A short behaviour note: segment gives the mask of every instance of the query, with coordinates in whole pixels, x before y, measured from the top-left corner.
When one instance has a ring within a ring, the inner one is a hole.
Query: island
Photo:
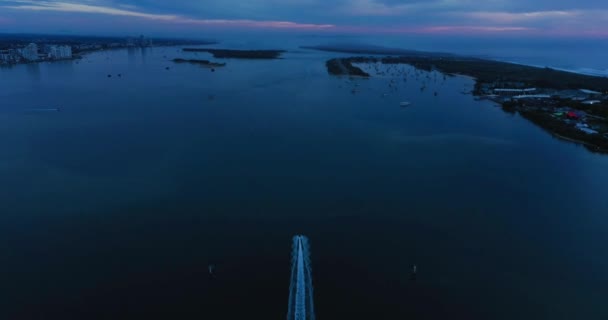
[[[197,64],[202,66],[211,67],[222,67],[226,65],[226,63],[222,63],[212,62],[207,60],[195,59],[190,59],[174,58],[176,59],[171,60],[176,63],[184,63]]]
[[[479,58],[439,54],[427,55],[417,52],[412,55],[390,56],[365,56],[329,59],[326,63],[328,73],[332,75],[359,76],[368,77],[372,76],[360,68],[367,64],[379,64],[388,65],[405,64],[427,72],[436,71],[448,75],[465,75],[475,79],[475,87],[471,93],[479,99],[489,99],[499,104],[505,112],[516,113],[543,128],[557,138],[581,144],[593,152],[608,154],[608,78],[581,74],[548,68],[542,68]]]
[[[210,53],[216,58],[226,58],[249,59],[280,59],[281,54],[285,52],[284,50],[243,50],[221,49],[194,48],[193,48],[183,48],[182,50],[185,52],[205,52]]]

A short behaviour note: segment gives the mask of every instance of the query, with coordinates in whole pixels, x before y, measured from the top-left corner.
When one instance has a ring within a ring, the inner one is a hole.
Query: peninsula
[[[351,59],[335,58],[336,59],[331,59],[326,62],[326,66],[330,74],[337,75],[344,75],[366,77],[371,76],[358,67],[354,66]]]
[[[173,62],[178,63],[184,63],[197,64],[202,66],[213,67],[222,67],[226,65],[226,63],[222,63],[212,62],[208,60],[194,59],[188,59],[177,58],[173,59]]]
[[[390,65],[405,64],[427,72],[437,71],[449,75],[465,75],[475,78],[475,86],[472,94],[481,99],[489,99],[501,105],[504,111],[518,114],[548,131],[557,138],[581,144],[591,151],[608,154],[608,77],[603,77],[586,75],[547,68],[542,68],[477,58],[453,56],[417,54],[413,55],[389,56],[380,57],[374,56],[329,59],[326,63],[328,74],[339,75],[371,77],[364,69],[366,65],[375,64]]]
[[[205,52],[210,53],[216,58],[226,58],[249,59],[279,59],[284,50],[242,50],[220,49],[194,48],[183,48],[182,50],[185,52]]]
[[[404,55],[409,56],[420,56],[427,57],[431,56],[442,57],[452,57],[457,55],[448,53],[434,52],[429,52],[397,48],[390,48],[381,46],[357,44],[344,44],[340,45],[327,45],[305,46],[300,46],[301,49],[308,49],[328,52],[356,54],[375,55],[387,55],[400,56]]]

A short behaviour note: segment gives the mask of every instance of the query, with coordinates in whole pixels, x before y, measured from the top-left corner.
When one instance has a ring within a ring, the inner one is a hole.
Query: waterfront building
[[[20,50],[20,53],[23,58],[24,59],[28,61],[35,61],[39,59],[38,52],[38,46],[34,43],[30,43],[25,47]]]
[[[592,105],[597,104],[602,102],[599,100],[585,100],[587,101],[583,101],[582,104],[588,105]]]
[[[522,95],[531,94],[535,92],[537,88],[527,88],[523,89],[513,88],[495,88],[493,90],[495,94],[502,95],[510,96],[517,95]]]
[[[50,47],[49,52],[49,57],[53,59],[68,59],[72,57],[72,50],[70,46],[66,45],[62,46],[57,46],[55,45]]]
[[[10,63],[9,61],[9,57],[8,52],[0,51],[0,64],[6,64]]]

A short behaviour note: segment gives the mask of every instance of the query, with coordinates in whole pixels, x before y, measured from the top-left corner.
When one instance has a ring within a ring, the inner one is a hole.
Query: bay
[[[462,92],[473,87],[472,79],[423,73],[397,78],[397,89],[389,89],[391,78],[352,79],[328,76],[324,60],[339,55],[292,49],[279,61],[224,60],[228,66],[214,70],[169,61],[177,57],[219,60],[203,53],[183,53],[176,47],[97,52],[78,61],[24,65],[0,69],[0,212],[0,261],[3,292],[2,319],[90,319],[177,318],[230,319],[253,315],[269,319],[286,316],[291,236],[302,233],[310,237],[317,317],[326,318],[406,318],[443,319],[450,317],[477,319],[604,319],[608,313],[603,297],[608,295],[607,213],[608,157],[591,153],[583,147],[560,141],[517,115],[506,114],[490,102],[477,101]],[[411,280],[411,266],[417,265],[417,279]],[[59,108],[57,112],[35,111],[41,108]],[[215,276],[208,275],[209,264],[215,265]],[[398,106],[404,100],[412,102],[411,108]]]

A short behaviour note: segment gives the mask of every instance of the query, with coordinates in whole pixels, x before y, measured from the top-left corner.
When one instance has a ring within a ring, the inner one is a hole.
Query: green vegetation
[[[329,73],[336,75],[355,75],[370,76],[352,64],[357,63],[407,64],[424,71],[438,71],[448,75],[460,74],[470,76],[476,79],[474,95],[488,95],[494,88],[507,87],[518,88],[533,87],[540,88],[550,92],[583,88],[601,92],[608,92],[608,78],[604,77],[591,76],[556,70],[548,68],[540,68],[496,61],[462,57],[409,55],[394,57],[358,57],[330,59],[326,64]],[[532,100],[524,99],[519,100],[502,97],[497,97],[496,101],[502,104],[503,110],[510,113],[518,113],[529,120],[562,139],[580,143],[593,152],[608,153],[608,100],[600,100],[593,104],[586,104],[579,100],[553,97],[553,98]],[[569,110],[585,111],[586,116],[555,116],[556,110],[564,109]],[[598,133],[583,131],[591,128]]]
[[[436,70],[446,74],[459,74],[471,76],[477,79],[477,91],[481,84],[502,83],[520,83],[530,86],[541,88],[549,88],[559,90],[584,88],[601,92],[608,92],[608,78],[604,77],[591,76],[556,70],[549,68],[540,68],[510,63],[473,58],[468,58],[441,56],[408,56],[393,57],[361,57],[341,58],[344,64],[355,63],[407,64],[426,71]]]
[[[476,77],[478,85],[482,83],[505,83],[514,82],[525,83],[525,85],[541,88],[549,88],[559,90],[584,88],[602,92],[608,91],[608,78],[604,77],[591,76],[556,70],[549,68],[540,68],[510,63],[489,60],[470,58],[449,58],[427,57],[414,57],[404,56],[402,57],[387,57],[380,60],[383,64],[410,64],[417,68],[428,71],[435,70],[450,74],[461,74]]]
[[[336,75],[344,75],[346,70],[341,67],[340,59],[332,59],[327,61],[326,62],[326,66],[329,74]]]
[[[447,53],[435,52],[429,52],[396,48],[389,48],[381,46],[367,45],[358,45],[355,44],[351,45],[327,45],[305,46],[301,46],[302,49],[309,49],[330,52],[373,55],[382,55],[405,56],[415,56],[428,57],[432,56],[437,57],[453,57],[457,55]]]
[[[279,59],[284,50],[241,50],[219,49],[192,48],[191,48],[183,48],[183,51],[188,52],[207,52],[212,54],[216,58],[227,58],[250,59]]]
[[[337,58],[326,61],[326,65],[329,73],[333,75],[347,75],[354,76],[369,77],[370,75],[359,68],[353,65],[352,62],[354,62],[353,58]]]
[[[186,63],[197,64],[205,66],[214,67],[221,67],[226,65],[226,63],[220,63],[212,62],[207,60],[191,59],[185,59],[177,58],[172,60],[174,61],[172,62],[179,63]]]
[[[573,108],[579,110],[581,110],[593,115],[602,117],[608,119],[608,102],[604,101],[599,103],[591,105],[580,103],[582,102],[568,102],[569,105]]]
[[[523,117],[540,126],[551,133],[556,135],[560,138],[583,144],[590,151],[602,153],[608,153],[608,139],[604,138],[601,134],[588,134],[583,132],[559,119],[556,119],[546,112],[530,110],[518,110],[519,114]]]

